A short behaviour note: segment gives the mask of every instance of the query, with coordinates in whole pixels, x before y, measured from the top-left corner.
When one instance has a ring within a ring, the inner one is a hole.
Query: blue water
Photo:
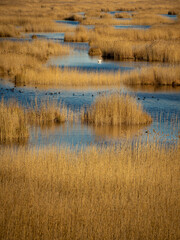
[[[160,15],[174,20],[177,20],[177,15],[170,15],[166,14],[162,14]]]
[[[114,26],[116,29],[148,29],[152,26],[146,25],[118,25]]]
[[[178,135],[180,132],[180,127],[177,120],[180,118],[180,89],[156,89],[148,91],[139,89],[134,90],[123,87],[116,87],[78,88],[80,89],[72,88],[53,87],[45,89],[23,86],[24,87],[18,86],[14,87],[13,83],[9,83],[0,81],[0,99],[4,98],[4,101],[15,99],[21,104],[26,107],[35,103],[35,98],[38,104],[43,101],[55,101],[63,103],[69,108],[75,111],[79,110],[83,107],[87,108],[89,106],[95,101],[95,99],[103,94],[113,93],[118,91],[127,92],[133,96],[154,119],[152,124],[148,126],[143,126],[139,128],[98,127],[94,127],[90,125],[82,125],[78,122],[73,124],[66,124],[55,126],[48,128],[32,127],[29,142],[29,146],[54,145],[58,146],[62,144],[85,146],[91,144],[101,144],[105,143],[108,144],[115,143],[129,139],[141,137],[147,140],[147,136],[153,140],[153,138],[159,136],[159,140],[165,140],[170,142],[174,141],[178,141]]]
[[[64,20],[55,20],[56,23],[67,24],[71,26],[77,27],[75,26],[79,25],[79,22],[78,21]]]

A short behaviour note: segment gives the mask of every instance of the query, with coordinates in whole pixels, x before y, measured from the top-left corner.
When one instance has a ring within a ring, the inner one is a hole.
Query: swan
[[[102,63],[102,59],[98,59],[98,64],[101,64]]]

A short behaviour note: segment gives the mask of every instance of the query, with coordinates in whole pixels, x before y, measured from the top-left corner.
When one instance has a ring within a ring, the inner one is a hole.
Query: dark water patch
[[[115,25],[115,27],[114,25],[115,29],[148,29],[152,26],[146,25]]]
[[[75,27],[80,24],[79,23],[78,21],[64,20],[55,20],[56,23],[65,24],[69,25],[70,26]]]

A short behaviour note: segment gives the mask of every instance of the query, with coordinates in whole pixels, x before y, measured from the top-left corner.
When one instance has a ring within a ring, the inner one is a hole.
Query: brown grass
[[[100,26],[95,28],[95,32],[94,36],[90,36],[92,40],[99,37],[99,38],[103,39],[107,38],[107,37],[112,39],[112,40],[141,41],[145,41],[164,40],[179,40],[180,38],[179,24],[177,22],[176,24],[170,25],[171,24],[163,25],[158,25],[146,30],[140,29],[141,30],[135,29],[114,29],[113,27],[109,26],[104,27]]]
[[[137,70],[130,72],[129,76],[128,74],[124,75],[124,84],[131,85],[143,85],[166,86],[175,86],[180,85],[180,70],[179,66],[175,66],[177,67],[153,67],[143,68],[139,71],[138,72]]]
[[[127,12],[124,12],[120,13],[115,13],[115,17],[118,18],[131,18],[131,14],[130,14]]]
[[[29,135],[29,130],[27,124],[27,120],[26,118],[24,109],[21,107],[15,102],[10,102],[7,104],[2,100],[0,103],[0,143],[21,142],[19,143],[23,142],[28,139]]]
[[[105,40],[100,40],[100,39],[91,42],[91,45],[95,45],[100,48],[102,52],[102,56],[105,58],[111,58],[115,60],[126,60],[128,59],[146,61],[155,61],[166,62],[175,63],[180,62],[180,42],[178,41],[167,41],[161,40],[163,41],[142,42],[122,41],[118,41],[111,39],[106,38]]]
[[[48,101],[44,102],[42,102],[39,104],[36,103],[35,107],[28,110],[26,114],[27,114],[27,118],[29,123],[32,124],[36,124],[41,126],[57,124],[64,123],[68,118],[68,112],[66,107],[60,103],[54,102],[51,103]],[[70,114],[70,111],[69,112]]]
[[[20,36],[20,33],[19,32],[14,26],[10,25],[0,25],[0,37],[16,37]]]
[[[59,24],[55,22],[55,21],[45,17],[33,17],[25,16],[27,17],[11,16],[1,16],[0,19],[1,26],[0,30],[0,34],[2,31],[1,37],[4,37],[3,33],[6,34],[6,37],[15,37],[19,35],[19,32],[61,32],[72,31],[73,33],[74,29],[73,28],[64,24]],[[10,32],[10,35],[7,34]]]
[[[17,102],[13,101],[9,101],[6,103],[4,103],[4,100],[1,100],[0,105],[0,143],[22,143],[28,140],[29,134],[29,125],[38,125],[42,127],[47,126],[51,126],[55,124],[59,124],[63,123],[67,121],[72,121],[76,117],[71,109],[67,110],[66,106],[60,103],[55,102],[51,102],[48,100],[37,104],[37,100],[35,106],[31,106],[27,108],[20,106]]]
[[[152,118],[146,113],[143,110],[141,105],[137,103],[135,99],[129,95],[127,94],[120,94],[116,93],[109,96],[104,96],[97,98],[90,108],[86,111],[82,111],[81,119],[83,123],[93,124],[97,126],[100,125],[134,125],[147,124],[152,122]]]
[[[121,72],[114,73],[98,72],[92,72],[88,73],[86,72],[82,72],[76,69],[72,69],[64,68],[66,69],[54,68],[41,68],[37,70],[31,69],[27,69],[21,72],[16,79],[16,84],[48,85],[71,86],[100,86],[104,85],[106,86],[115,85],[119,85],[123,84],[128,85],[170,85],[174,86],[176,85],[180,85],[180,73],[179,66],[174,67],[151,67],[143,68],[140,70],[134,70],[130,72],[121,73]]]
[[[6,75],[10,75],[12,77],[16,76],[16,79],[20,73],[25,69],[37,69],[41,68],[42,64],[43,63],[50,57],[48,56],[57,55],[61,55],[68,54],[70,50],[71,49],[67,46],[63,46],[59,44],[51,42],[45,41],[35,40],[32,42],[18,42],[4,41],[0,42],[0,74]]]
[[[59,150],[55,148],[47,149],[27,149],[19,148],[18,150],[8,149],[1,150],[0,161],[1,161],[0,168],[1,173],[0,178],[0,202],[1,219],[0,230],[0,238],[17,240],[30,239],[40,240],[69,239],[123,240],[154,239],[162,240],[167,239],[178,239],[179,231],[179,217],[178,213],[179,207],[179,160],[180,150],[179,145],[169,149],[157,143],[151,144],[146,144],[138,143],[135,148],[125,144],[120,147],[111,147],[99,149],[95,147],[86,148],[86,150],[77,151],[73,151],[67,148]]]
[[[76,32],[70,33],[66,33],[64,37],[64,41],[67,42],[88,42],[89,40],[89,35],[90,35],[88,30],[84,27],[80,26],[78,26],[75,31]]]

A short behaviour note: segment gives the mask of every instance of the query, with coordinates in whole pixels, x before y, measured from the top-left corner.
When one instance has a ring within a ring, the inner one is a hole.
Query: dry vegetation
[[[66,121],[73,121],[73,113],[70,109],[68,110],[64,105],[53,102],[48,101],[39,103],[36,102],[35,106],[32,106],[26,109],[14,101],[10,101],[6,103],[1,99],[0,106],[0,143],[23,143],[27,141],[29,136],[29,125],[38,125],[42,127],[45,126],[50,126],[56,124],[64,123]]]
[[[90,124],[93,124],[97,126],[106,125],[118,126],[125,125],[134,125],[147,124],[152,122],[152,118],[146,113],[143,110],[141,105],[136,102],[135,98],[127,94],[120,94],[116,93],[109,96],[102,96],[96,99],[95,101],[90,108],[86,111],[82,111],[81,118],[82,122]]]
[[[29,131],[27,123],[27,119],[25,115],[25,110],[21,107],[15,102],[10,102],[9,104],[5,104],[3,100],[0,103],[0,143],[20,142],[20,143],[25,141],[28,139],[29,135]]]
[[[65,42],[88,42],[89,40],[90,33],[89,32],[85,27],[79,26],[78,26],[75,31],[76,32],[70,33],[66,33],[64,39]]]
[[[49,56],[54,55],[60,55],[69,54],[70,48],[67,46],[63,46],[59,44],[47,41],[34,40],[31,42],[18,42],[4,41],[0,42],[0,74],[3,75],[8,75],[12,77],[12,78],[19,74],[20,74],[26,69],[32,69],[37,70],[42,67],[42,63],[43,63],[47,60]]]
[[[107,239],[121,240],[156,239],[160,240],[169,239],[178,239],[179,229],[179,216],[178,212],[179,208],[179,160],[180,150],[179,145],[169,149],[157,143],[151,145],[147,144],[138,143],[135,148],[125,145],[116,148],[112,147],[99,149],[95,147],[91,147],[80,151],[73,151],[69,149],[63,149],[59,150],[54,148],[37,150],[38,149],[26,149],[20,148],[17,150],[7,149],[1,150],[0,161],[1,161],[0,168],[1,173],[0,180],[1,201],[0,208],[1,213],[0,236],[1,239],[12,239],[16,240],[31,239],[43,240],[66,239],[94,239],[98,240]]]
[[[101,51],[104,58],[108,58],[116,60],[125,60],[132,59],[130,60],[152,61],[166,62],[173,63],[179,63],[180,61],[180,42],[172,40],[173,41],[158,40],[147,42],[143,41],[139,42],[135,41],[129,41],[119,40],[119,41],[106,37],[103,40],[99,37],[91,41],[91,45],[94,46],[98,47]]]
[[[36,124],[42,126],[46,125],[51,126],[49,125],[64,123],[68,118],[68,114],[73,114],[69,109],[69,113],[66,107],[60,103],[59,105],[57,102],[49,102],[49,101],[38,103],[36,102],[35,107],[28,110],[26,114],[28,121],[31,124]]]
[[[63,239],[82,240],[86,239],[105,240],[139,240],[143,239],[174,240],[179,238],[179,231],[179,165],[180,147],[178,143],[172,147],[155,141],[151,145],[148,141],[143,144],[140,139],[132,145],[127,143],[120,146],[96,148],[92,146],[88,148],[72,150],[66,147],[61,149],[53,148],[48,149],[10,148],[0,146],[0,240],[56,240]],[[124,73],[82,72],[76,69],[62,69],[43,66],[49,56],[68,54],[71,48],[45,41],[19,42],[0,42],[0,75],[14,79],[16,84],[57,85],[66,86],[117,85],[123,84],[132,85],[180,85],[180,69],[178,64],[180,60],[180,20],[175,21],[158,15],[170,13],[180,14],[180,0],[172,1],[145,0],[141,1],[133,0],[129,2],[125,0],[120,1],[112,0],[80,1],[68,0],[64,1],[8,0],[0,0],[0,37],[19,37],[22,32],[68,32],[65,36],[65,41],[82,42],[90,41],[92,55],[99,53],[105,58],[120,60],[125,59],[166,62],[175,64],[167,67],[151,67]],[[72,120],[76,117],[73,112],[62,105],[42,103],[26,109],[14,102],[5,103],[0,101],[0,143],[23,142],[28,139],[30,124],[45,126]],[[103,96],[99,99],[86,111],[82,110],[82,122],[103,126],[147,124],[153,120],[148,116],[131,96],[123,95]],[[82,24],[95,24],[95,30],[88,30],[82,27],[74,28],[54,22],[61,19],[79,20]],[[150,30],[128,30],[114,29],[113,25],[123,24],[153,25]],[[124,14],[118,14],[114,17],[107,12],[112,10],[135,11],[130,20],[117,19],[129,16]],[[85,18],[79,14],[85,11]]]
[[[108,72],[83,72],[79,70],[75,69],[70,69],[66,68],[62,69],[54,67],[46,68],[41,68],[37,70],[31,69],[27,69],[23,71],[16,78],[16,84],[48,85],[71,86],[103,86],[101,85],[109,86],[113,86],[125,84],[126,85],[156,85],[154,86],[164,85],[175,86],[180,85],[180,73],[179,66],[173,67],[162,67],[147,67],[140,70],[134,70],[130,72],[121,73],[121,72],[112,73]]]

